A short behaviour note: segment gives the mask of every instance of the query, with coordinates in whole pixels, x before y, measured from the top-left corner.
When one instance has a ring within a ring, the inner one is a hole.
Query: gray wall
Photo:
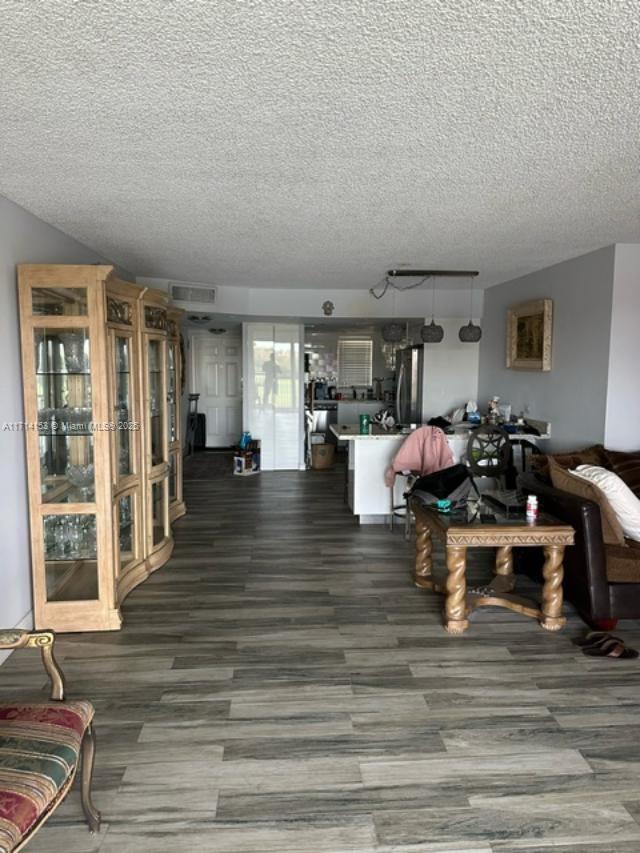
[[[602,249],[493,287],[485,291],[483,327],[479,364],[479,401],[481,408],[492,395],[499,395],[504,403],[511,402],[514,414],[528,409],[529,416],[551,421],[553,437],[547,446],[554,450],[576,448],[604,440],[613,290],[614,245]],[[516,303],[539,298],[552,298],[554,312],[552,370],[548,372],[510,370],[505,367],[506,316],[508,307]]]
[[[435,344],[425,344],[423,388],[423,423],[436,416],[445,416],[455,409],[471,400],[478,400],[478,370],[479,344],[459,342],[459,328],[468,322],[468,316],[456,319],[438,318],[438,323],[444,327],[444,337],[441,343]],[[482,319],[475,317],[474,322],[482,324]],[[431,323],[431,317],[425,317],[425,323]]]
[[[607,398],[607,410],[605,434],[605,445],[614,450],[637,451],[640,447],[640,384],[638,377],[640,362],[640,336],[638,327],[640,318],[640,244],[616,244],[613,293],[613,305]]]
[[[31,618],[31,577],[28,523],[25,443],[23,433],[6,429],[3,425],[23,421],[23,405],[16,276],[16,265],[20,263],[108,263],[102,257],[0,196],[0,405],[0,469],[3,483],[0,498],[0,627],[29,626]]]

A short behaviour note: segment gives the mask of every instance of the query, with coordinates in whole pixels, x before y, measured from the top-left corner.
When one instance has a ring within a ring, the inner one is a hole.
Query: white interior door
[[[192,392],[201,394],[198,404],[198,410],[206,415],[206,447],[226,447],[238,443],[242,429],[242,349],[240,337],[226,335],[214,336],[208,333],[195,335],[192,340]]]

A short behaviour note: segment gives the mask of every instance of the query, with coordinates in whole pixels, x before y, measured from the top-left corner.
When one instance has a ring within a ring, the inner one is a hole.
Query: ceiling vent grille
[[[210,305],[215,303],[216,293],[216,288],[204,285],[196,285],[171,282],[169,288],[172,299],[177,302],[182,302],[208,304]]]

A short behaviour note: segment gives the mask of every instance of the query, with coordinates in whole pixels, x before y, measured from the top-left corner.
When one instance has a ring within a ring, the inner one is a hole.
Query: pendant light
[[[459,338],[461,342],[476,343],[480,341],[482,334],[482,330],[480,326],[473,323],[473,277],[470,278],[470,300],[469,323],[460,327],[459,334]]]
[[[384,341],[388,343],[395,344],[400,343],[404,336],[404,329],[401,323],[395,322],[396,310],[396,294],[395,289],[392,292],[392,313],[393,321],[382,326],[382,336]]]
[[[404,329],[400,323],[393,322],[387,324],[382,327],[382,335],[385,342],[390,343],[398,343],[403,339],[404,333]]]
[[[435,292],[435,280],[432,283],[432,301],[431,322],[427,325],[423,325],[421,332],[421,337],[424,343],[438,343],[442,341],[444,336],[444,330],[442,326],[435,323],[434,316]]]

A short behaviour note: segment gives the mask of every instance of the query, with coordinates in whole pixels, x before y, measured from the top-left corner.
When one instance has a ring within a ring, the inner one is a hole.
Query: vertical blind
[[[373,344],[371,339],[350,339],[340,338],[338,344],[338,385],[343,386],[370,386],[372,382],[372,362]]]

